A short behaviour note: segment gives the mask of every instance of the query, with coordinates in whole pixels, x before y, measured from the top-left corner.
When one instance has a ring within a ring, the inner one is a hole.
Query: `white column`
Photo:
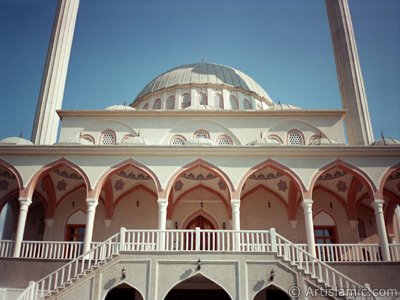
[[[56,111],[61,109],[69,60],[79,3],[79,0],[59,0],[58,3],[46,60],[36,111],[32,134],[32,141],[36,144],[54,144],[57,138],[59,119]]]
[[[232,229],[235,230],[240,230],[240,199],[231,199],[232,218]]]
[[[383,211],[383,208],[384,200],[378,199],[376,199],[373,203],[374,206],[375,216],[377,227],[378,234],[380,241],[381,249],[384,262],[385,261],[390,261],[390,255],[389,246],[386,229]]]
[[[309,252],[312,256],[316,257],[315,241],[314,232],[314,228],[312,212],[312,207],[313,201],[310,199],[304,199],[302,203],[304,214],[306,230],[307,241]]]
[[[165,199],[161,199],[158,199],[158,229],[161,230],[166,230],[166,226],[167,212],[168,201]]]
[[[25,229],[25,226],[28,212],[28,208],[29,206],[32,202],[30,198],[20,198],[19,200],[20,206],[17,227],[15,242],[13,252],[13,257],[19,257],[20,255],[21,246]]]
[[[83,253],[84,252],[85,253],[90,250],[90,246],[92,241],[93,232],[96,208],[98,203],[97,199],[88,199],[86,200],[87,206],[87,216],[85,232]]]

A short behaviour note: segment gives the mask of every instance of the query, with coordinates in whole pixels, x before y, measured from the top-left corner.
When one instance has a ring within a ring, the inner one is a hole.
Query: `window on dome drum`
[[[183,109],[188,107],[191,106],[191,98],[189,94],[184,94],[183,97],[182,103],[182,107]]]
[[[141,108],[147,110],[149,108],[149,104],[147,103]]]
[[[166,109],[169,110],[174,110],[175,108],[175,97],[173,96],[169,96],[166,102]]]
[[[207,131],[203,130],[197,130],[194,134],[194,138],[204,138],[209,139],[210,137],[209,133]]]
[[[153,105],[153,109],[157,110],[161,109],[161,99],[157,99],[154,103]]]
[[[230,101],[231,109],[233,110],[237,110],[239,109],[238,100],[234,95],[231,95],[230,97]]]
[[[208,105],[207,96],[205,93],[201,92],[198,97],[199,101],[199,105]]]
[[[214,107],[218,109],[223,109],[223,98],[221,94],[220,93],[216,93],[218,94],[215,94],[214,99]]]
[[[302,145],[304,144],[303,137],[300,131],[296,130],[292,130],[288,132],[288,144],[291,145]]]
[[[116,143],[115,133],[113,131],[109,130],[103,132],[101,138],[101,144],[104,145],[115,145]]]
[[[181,136],[174,136],[171,140],[170,144],[173,145],[184,145],[186,142],[185,138]]]
[[[232,140],[227,136],[223,135],[217,138],[217,144],[220,145],[231,145],[233,144]]]
[[[245,110],[251,110],[252,108],[252,104],[249,99],[244,99],[243,106]]]

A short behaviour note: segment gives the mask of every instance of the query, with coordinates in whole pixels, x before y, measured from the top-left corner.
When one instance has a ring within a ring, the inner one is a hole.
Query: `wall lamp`
[[[269,282],[272,282],[274,279],[275,275],[275,271],[272,269],[270,272]]]
[[[201,269],[201,262],[200,257],[197,262],[197,264],[196,271],[200,271]]]
[[[123,267],[121,271],[121,278],[124,279],[126,278],[126,271],[124,267]]]

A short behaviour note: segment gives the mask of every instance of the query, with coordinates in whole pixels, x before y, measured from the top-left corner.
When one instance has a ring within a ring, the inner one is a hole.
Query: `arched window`
[[[230,95],[230,101],[231,109],[233,110],[237,110],[239,109],[238,100],[234,95]]]
[[[156,110],[162,109],[161,108],[161,99],[157,99],[154,103],[153,105],[153,109]]]
[[[223,107],[223,99],[222,94],[218,93],[216,93],[214,97],[214,107],[217,109],[223,109],[224,105]]]
[[[186,143],[186,139],[182,136],[178,135],[171,137],[171,141],[170,144],[173,145],[184,145]]]
[[[116,139],[115,132],[111,130],[106,130],[105,132],[104,130],[101,136],[101,144],[104,145],[115,145],[116,143]]]
[[[243,106],[245,110],[249,110],[253,109],[252,106],[252,104],[249,99],[244,99]]]
[[[149,104],[147,103],[141,108],[145,110],[149,109]]]
[[[221,145],[232,145],[233,143],[230,137],[229,137],[225,135],[222,135],[218,137],[216,141],[216,144]]]
[[[198,98],[199,101],[199,105],[208,105],[208,101],[207,96],[204,92],[200,92],[202,93],[199,93]]]
[[[294,129],[288,132],[287,140],[289,145],[304,145],[304,141],[302,133],[298,130]]]
[[[184,94],[183,96],[182,105],[182,109],[186,108],[190,106],[191,106],[191,98],[189,94]]]
[[[197,130],[194,134],[194,138],[204,138],[209,139],[210,137],[209,133],[205,130],[204,130],[200,129],[202,130]]]
[[[172,96],[169,96],[166,102],[166,109],[169,110],[174,110],[175,108],[175,97],[171,95]]]

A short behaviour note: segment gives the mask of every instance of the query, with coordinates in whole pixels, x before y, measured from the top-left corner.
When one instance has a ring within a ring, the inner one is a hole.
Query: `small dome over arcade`
[[[289,104],[274,103],[267,109],[272,110],[301,110],[301,108],[297,106]]]
[[[372,143],[372,145],[377,146],[396,146],[400,145],[400,140],[394,138],[388,137],[384,137],[384,138],[377,140]]]
[[[216,108],[208,105],[203,105],[197,104],[199,105],[192,105],[188,107],[185,108],[185,110],[216,110]]]
[[[116,110],[120,111],[121,110],[134,110],[136,109],[130,106],[122,105],[111,105],[113,106],[106,107],[105,110],[111,111],[111,110],[115,111]]]
[[[0,139],[0,144],[3,145],[8,145],[12,146],[17,145],[33,145],[33,143],[29,140],[25,139],[21,137],[8,137],[1,140]]]
[[[130,136],[124,139],[120,144],[123,145],[149,145],[152,143],[148,139],[142,136],[138,135],[139,136]]]

